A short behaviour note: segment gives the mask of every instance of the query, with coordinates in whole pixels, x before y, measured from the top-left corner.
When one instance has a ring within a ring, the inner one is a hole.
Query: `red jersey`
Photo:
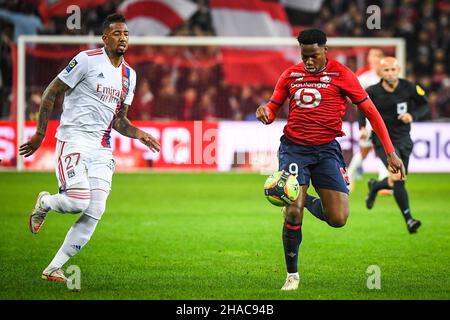
[[[326,66],[321,72],[313,74],[305,70],[303,62],[286,69],[279,78],[270,101],[276,105],[281,106],[287,97],[289,97],[289,107],[288,122],[284,129],[284,134],[289,140],[302,145],[319,145],[327,143],[340,136],[346,135],[342,131],[342,121],[347,105],[347,96],[356,105],[367,99],[368,95],[350,69],[335,60],[328,60]]]

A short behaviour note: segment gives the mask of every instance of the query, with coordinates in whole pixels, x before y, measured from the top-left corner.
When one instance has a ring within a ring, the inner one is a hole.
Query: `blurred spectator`
[[[450,119],[450,78],[447,78],[443,80],[441,90],[437,92],[437,97],[436,106],[439,113],[439,117],[446,118]]]
[[[180,104],[179,95],[176,90],[172,82],[166,80],[169,79],[167,77],[165,82],[159,92],[157,98],[155,102],[155,118],[162,120],[176,120],[180,118]]]
[[[184,93],[184,101],[182,113],[182,120],[194,120],[195,118],[194,114],[196,110],[195,110],[197,99],[197,92],[194,88],[190,87]]]
[[[201,95],[199,104],[200,110],[200,119],[195,119],[198,120],[209,121],[213,121],[217,120],[215,109],[215,107],[213,103],[213,98],[210,91],[208,91]]]
[[[144,78],[144,79],[139,80],[137,84],[138,88],[137,89],[134,97],[133,102],[128,111],[128,118],[131,120],[151,120],[154,107],[154,96],[151,90],[150,84],[148,80]]]
[[[38,121],[38,114],[40,106],[42,100],[42,96],[38,90],[34,89],[31,94],[29,100],[27,104],[27,116],[26,114],[27,119],[36,121],[37,119]]]
[[[439,89],[444,79],[448,78],[448,77],[445,72],[445,67],[443,63],[436,63],[435,65],[434,63],[433,74],[431,80],[432,87],[430,88],[434,91]]]
[[[0,9],[0,19],[8,21],[14,25],[14,41],[16,41],[20,35],[34,35],[38,33],[43,27],[41,20],[38,16],[34,15],[33,11],[29,9],[31,7],[22,6],[22,12],[15,12],[8,10]]]
[[[258,103],[256,94],[254,94],[254,89],[250,86],[244,86],[242,87],[241,98],[241,108],[244,115],[244,120],[256,120],[255,111],[255,106],[258,106]]]

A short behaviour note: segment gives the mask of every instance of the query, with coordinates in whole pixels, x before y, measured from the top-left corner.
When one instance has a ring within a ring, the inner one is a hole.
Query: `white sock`
[[[299,273],[297,272],[295,273],[289,273],[288,272],[287,277],[292,276],[296,277],[298,280],[299,276]]]
[[[79,252],[84,245],[89,241],[96,228],[98,222],[99,221],[95,219],[86,215],[82,214],[68,232],[63,243],[61,247],[54,258],[46,269],[47,270],[51,268],[60,268],[72,257]]]
[[[61,193],[53,195],[46,195],[42,197],[40,203],[43,208],[47,210],[53,210],[60,213],[77,213],[82,212],[88,208],[90,199],[90,190],[82,191],[70,191],[70,190],[65,193]]]
[[[351,180],[355,179],[354,178],[354,175],[357,169],[357,168],[361,166],[363,161],[361,153],[358,151],[353,157],[349,165],[347,172],[350,179]]]

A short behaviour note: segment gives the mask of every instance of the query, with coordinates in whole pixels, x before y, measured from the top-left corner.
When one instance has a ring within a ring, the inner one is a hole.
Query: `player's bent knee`
[[[91,200],[89,206],[84,214],[97,220],[100,220],[106,209],[106,203],[109,193],[111,187],[109,182],[105,180],[96,178],[90,178],[91,192]]]
[[[86,180],[78,183],[73,184],[67,189],[62,193],[64,201],[63,200],[61,204],[63,208],[65,213],[82,213],[88,208],[90,201],[91,194],[89,184]]]
[[[328,217],[328,224],[333,227],[335,228],[339,228],[345,226],[346,223],[348,218],[348,210],[342,209],[342,210],[333,214]]]
[[[89,200],[82,200],[84,201],[78,200],[74,205],[74,212],[76,212],[81,213],[86,211],[89,206]]]
[[[100,220],[102,216],[105,211],[106,207],[106,203],[104,201],[92,200],[91,201],[89,205],[89,206],[84,213],[86,215],[97,220]]]
[[[335,228],[339,228],[345,226],[347,219],[347,217],[341,216],[339,217],[334,217],[329,219],[328,221],[329,225]]]
[[[84,197],[66,194],[67,198],[67,200],[64,204],[64,211],[68,213],[80,213],[84,212],[88,208],[90,201],[90,195],[88,191]]]

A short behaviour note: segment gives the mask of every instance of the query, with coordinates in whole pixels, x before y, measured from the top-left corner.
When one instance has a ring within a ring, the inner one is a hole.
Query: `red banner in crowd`
[[[151,134],[161,142],[161,152],[154,153],[136,139],[130,139],[112,130],[111,143],[116,161],[116,171],[129,171],[147,168],[161,169],[212,170],[217,169],[217,151],[218,123],[197,121],[189,122],[143,122],[135,122],[138,127]],[[54,162],[56,142],[55,135],[59,122],[51,120],[48,125],[46,137],[42,145],[36,153],[25,159],[25,168],[33,170],[53,170],[55,166]],[[17,137],[16,126],[15,122],[0,121],[0,167],[15,167],[16,163]],[[35,122],[26,122],[25,135],[27,140],[35,131]]]
[[[282,72],[295,63],[286,59],[283,52],[271,50],[258,50],[236,49],[222,49],[223,57],[225,78],[228,85],[265,85],[274,86]]]

